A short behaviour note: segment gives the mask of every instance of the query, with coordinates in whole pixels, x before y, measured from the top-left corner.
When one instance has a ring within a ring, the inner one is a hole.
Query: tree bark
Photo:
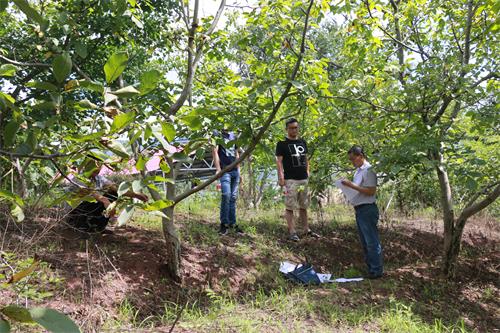
[[[181,250],[181,245],[178,233],[175,226],[175,217],[174,213],[175,205],[173,205],[163,210],[163,212],[167,217],[162,217],[162,225],[164,237],[166,241],[167,253],[167,269],[172,278],[178,282],[182,282],[181,271],[181,260],[180,256]],[[167,177],[173,179],[174,183],[167,183],[167,188],[166,199],[173,201],[175,198],[175,178],[176,174],[173,159],[168,156],[167,160],[170,170]]]

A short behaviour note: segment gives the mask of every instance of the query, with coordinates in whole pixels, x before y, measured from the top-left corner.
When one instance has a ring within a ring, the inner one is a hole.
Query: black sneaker
[[[288,239],[292,241],[296,242],[300,241],[300,239],[297,234],[294,233],[294,234],[289,235]]]
[[[234,226],[231,226],[236,234],[240,235],[244,235],[245,234],[243,230],[237,225],[232,225]]]
[[[376,274],[370,273],[365,277],[371,280],[379,279],[379,278],[383,277],[383,274]]]
[[[226,225],[222,224],[220,227],[219,232],[218,232],[220,236],[223,236],[228,234],[228,227]]]
[[[320,235],[316,233],[311,230],[307,230],[309,231],[305,234],[309,237],[316,238],[320,238]]]

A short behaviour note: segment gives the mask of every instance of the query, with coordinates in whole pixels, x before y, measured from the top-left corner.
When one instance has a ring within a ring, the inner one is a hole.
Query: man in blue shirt
[[[243,232],[236,223],[236,202],[238,194],[240,179],[239,164],[222,175],[220,179],[221,191],[220,220],[220,226],[219,235],[225,235],[228,233],[228,229],[231,228],[238,234],[243,234]],[[236,138],[233,132],[229,132],[224,130],[220,133],[216,132],[215,134],[217,135],[223,140],[224,144],[219,144],[213,148],[212,153],[215,168],[217,173],[235,161],[239,156],[238,148],[232,143]]]

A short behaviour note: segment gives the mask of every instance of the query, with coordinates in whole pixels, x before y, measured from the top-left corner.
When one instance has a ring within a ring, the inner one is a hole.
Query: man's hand
[[[280,186],[285,186],[285,182],[284,178],[281,178],[281,176],[278,180],[279,187]]]
[[[344,180],[341,180],[341,183],[345,186],[352,188],[354,188],[353,184],[354,185],[351,181],[350,181],[346,179],[342,179]]]

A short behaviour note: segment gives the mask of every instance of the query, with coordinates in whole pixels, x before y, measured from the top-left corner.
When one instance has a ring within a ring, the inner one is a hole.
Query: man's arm
[[[280,155],[276,156],[276,161],[278,176],[278,183],[280,186],[284,186],[285,184],[283,166],[283,156],[278,156]]]
[[[212,154],[214,165],[216,169],[216,171],[218,174],[221,170],[220,161],[218,153],[218,147],[216,146],[212,148]]]
[[[348,180],[345,180],[345,179],[341,181],[343,183],[342,184],[355,190],[366,195],[371,196],[375,194],[376,192],[376,187],[362,187],[355,184]]]

